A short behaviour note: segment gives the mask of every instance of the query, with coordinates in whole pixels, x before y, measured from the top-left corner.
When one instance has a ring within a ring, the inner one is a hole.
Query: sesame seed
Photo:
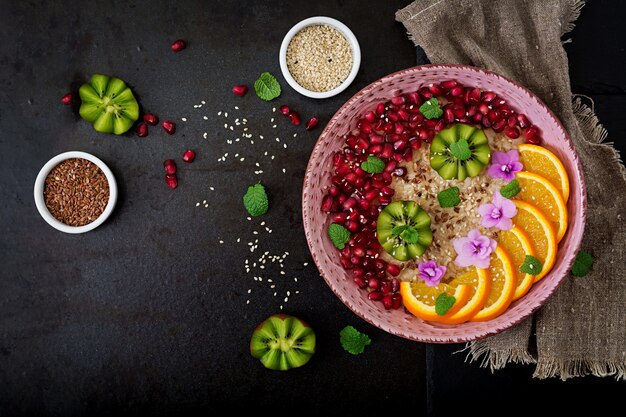
[[[228,113],[226,111],[224,114],[224,117],[228,117]]]
[[[219,243],[222,244],[225,242],[223,240],[219,240]]]
[[[207,116],[203,116],[204,121],[205,120],[208,120],[208,117]],[[184,119],[183,121],[185,121]]]
[[[188,121],[187,120],[187,118],[183,117],[180,119],[184,122]]]

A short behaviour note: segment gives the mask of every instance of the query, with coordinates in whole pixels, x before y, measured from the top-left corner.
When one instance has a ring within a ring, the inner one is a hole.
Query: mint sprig
[[[509,199],[517,195],[521,190],[521,188],[518,180],[516,179],[515,179],[510,182],[500,189],[500,194],[504,197]]]
[[[413,244],[417,243],[418,239],[418,233],[413,227],[409,226],[407,226],[404,231],[400,234],[401,239],[408,244]]]
[[[350,233],[345,227],[341,225],[336,223],[332,223],[328,229],[328,234],[334,246],[339,249],[344,249],[346,244],[350,239]]]
[[[594,259],[592,255],[585,251],[580,250],[576,257],[573,265],[571,269],[572,276],[581,277],[586,276],[594,263]]]
[[[525,259],[523,263],[520,267],[520,272],[522,272],[531,275],[535,275],[535,276],[540,274],[543,268],[541,262],[535,257],[531,255],[526,255]]]
[[[435,302],[435,311],[437,315],[443,316],[452,308],[456,301],[456,298],[453,296],[451,296],[444,292],[442,292],[437,298]]]
[[[268,198],[264,186],[259,183],[253,186],[248,187],[247,191],[243,197],[243,202],[246,209],[250,215],[255,217],[260,216],[264,214],[268,211],[269,204],[268,203]]]
[[[465,139],[460,139],[459,141],[455,142],[450,145],[450,151],[452,155],[460,161],[464,161],[471,158],[472,154],[469,145],[468,141]]]
[[[440,117],[444,113],[440,106],[438,99],[433,97],[422,104],[419,109],[423,116],[427,119],[435,119]]]
[[[458,187],[455,186],[441,191],[438,193],[437,198],[441,207],[444,208],[449,208],[457,206],[461,201],[459,196],[460,192]]]
[[[278,81],[271,73],[267,72],[263,72],[257,80],[255,81],[254,86],[257,96],[263,100],[270,101],[280,96],[281,92],[281,88]]]
[[[357,355],[363,353],[365,346],[371,345],[371,340],[368,335],[360,332],[352,326],[345,326],[340,332],[340,342],[344,350],[345,350],[353,355]]]
[[[370,154],[367,159],[367,160],[361,163],[361,169],[366,172],[375,174],[376,173],[382,173],[386,165],[384,161],[377,157]]]

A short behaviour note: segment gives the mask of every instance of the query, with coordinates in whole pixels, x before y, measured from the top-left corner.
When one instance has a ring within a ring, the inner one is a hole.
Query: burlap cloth
[[[509,362],[536,363],[534,376],[539,378],[558,377],[562,379],[590,374],[626,380],[626,171],[615,149],[604,141],[608,135],[590,108],[572,96],[568,71],[568,60],[562,45],[562,36],[570,31],[584,3],[577,0],[418,0],[396,13],[396,19],[405,25],[412,41],[423,48],[432,63],[452,63],[467,64],[485,68],[512,78],[538,95],[558,116],[571,136],[580,157],[587,187],[587,218],[582,247],[596,258],[590,274],[585,277],[568,276],[557,292],[535,316],[500,334],[468,344],[470,360],[482,359],[482,365],[495,369],[502,368]],[[530,338],[535,320],[536,338]]]

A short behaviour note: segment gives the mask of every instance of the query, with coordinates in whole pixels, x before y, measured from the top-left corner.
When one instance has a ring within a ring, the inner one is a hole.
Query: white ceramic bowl
[[[354,34],[346,25],[335,19],[323,16],[316,16],[301,21],[291,28],[284,38],[282,42],[279,54],[280,65],[283,76],[291,87],[302,95],[312,98],[321,99],[335,96],[347,88],[355,78],[359,70],[361,61],[361,53],[359,44]],[[340,85],[334,89],[322,92],[317,92],[306,89],[296,82],[288,70],[286,55],[288,46],[293,37],[301,30],[306,27],[314,25],[328,25],[339,31],[348,41],[351,47],[353,62],[351,71],[345,81]]]
[[[103,161],[91,154],[79,151],[72,151],[60,154],[52,158],[42,167],[36,179],[34,187],[34,197],[37,208],[40,214],[48,224],[60,231],[73,234],[83,233],[94,229],[103,223],[109,217],[113,210],[117,200],[118,192],[116,181],[111,171]],[[63,161],[72,158],[80,158],[88,160],[98,166],[106,176],[109,186],[109,200],[103,212],[97,219],[92,222],[82,226],[70,226],[61,222],[51,215],[44,201],[44,188],[45,180],[52,169]]]

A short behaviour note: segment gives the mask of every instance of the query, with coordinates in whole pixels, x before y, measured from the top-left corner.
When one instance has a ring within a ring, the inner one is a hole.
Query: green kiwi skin
[[[122,79],[100,74],[94,74],[91,78],[90,82],[82,85],[78,91],[81,98],[81,105],[79,111],[80,116],[85,120],[91,123],[96,131],[106,133],[122,134],[129,130],[139,117],[139,106],[131,90]]]
[[[432,241],[432,232],[430,228],[431,220],[429,215],[414,201],[396,201],[391,203],[384,208],[379,215],[377,222],[377,238],[384,250],[396,259],[400,261],[407,261],[422,255],[426,250]],[[400,225],[409,225],[417,231],[418,235],[418,239],[417,243],[408,244],[396,236],[393,236],[392,229]]]
[[[447,180],[457,179],[462,181],[469,177],[476,177],[490,161],[491,152],[488,143],[488,138],[482,130],[473,126],[459,123],[451,126],[439,132],[432,141],[430,148],[430,161],[431,167],[438,172],[441,177]],[[470,158],[464,161],[457,160],[450,151],[450,145],[462,139],[467,140],[472,154]]]
[[[250,351],[252,356],[260,361],[267,369],[284,371],[302,366],[309,362],[315,352],[316,340],[315,333],[309,325],[296,317],[283,314],[275,314],[262,322],[254,331],[250,343]]]

